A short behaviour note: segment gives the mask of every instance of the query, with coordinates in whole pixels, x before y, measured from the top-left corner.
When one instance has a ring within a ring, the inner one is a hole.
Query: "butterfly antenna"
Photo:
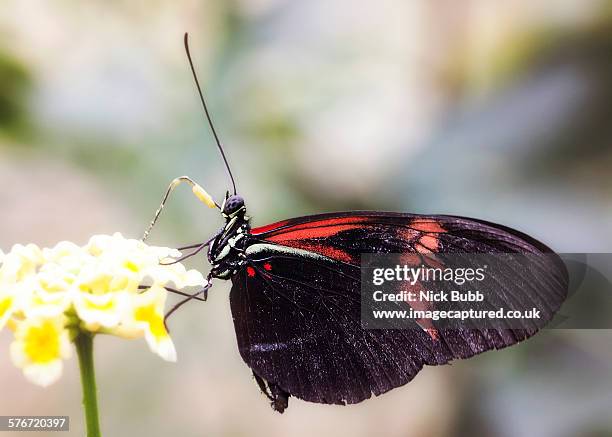
[[[210,127],[219,150],[232,183],[234,195],[237,194],[235,181],[222,146],[217,134],[210,115],[200,85],[194,66],[190,52],[188,40],[188,33],[186,32],[184,36],[184,44],[186,53],[193,76],[208,123]]]

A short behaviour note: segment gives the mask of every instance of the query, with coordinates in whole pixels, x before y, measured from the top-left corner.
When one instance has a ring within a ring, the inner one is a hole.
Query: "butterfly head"
[[[245,216],[246,210],[244,199],[238,195],[226,195],[226,198],[221,208],[224,216],[229,219],[240,216]]]

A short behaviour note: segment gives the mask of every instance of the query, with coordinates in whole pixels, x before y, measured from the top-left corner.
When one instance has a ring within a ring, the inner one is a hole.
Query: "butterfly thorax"
[[[246,263],[246,258],[245,251],[250,230],[249,218],[246,214],[246,210],[243,199],[239,196],[234,195],[226,199],[222,207],[222,214],[226,221],[225,225],[220,231],[209,247],[208,258],[212,266],[211,273],[213,277],[221,279],[228,279],[240,269]]]

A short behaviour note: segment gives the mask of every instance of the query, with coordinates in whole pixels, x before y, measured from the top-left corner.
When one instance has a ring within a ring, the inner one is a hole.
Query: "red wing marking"
[[[419,243],[426,248],[432,251],[436,251],[438,249],[439,245],[439,240],[437,237],[429,235],[424,235],[419,239]]]
[[[438,260],[433,252],[429,251],[428,253],[424,253],[421,259],[423,263],[430,267],[437,268],[444,268],[444,264]]]
[[[246,268],[247,274],[249,277],[254,277],[256,272],[254,268],[250,266],[249,266]]]
[[[351,217],[339,217],[327,219],[310,221],[298,224],[282,229],[281,228],[289,223],[289,220],[287,220],[256,228],[250,230],[253,235],[259,235],[268,232],[274,232],[275,230],[282,231],[283,234],[287,234],[299,230],[318,228],[331,227],[340,226],[350,224],[366,223],[371,220],[369,217],[357,216]]]
[[[411,266],[418,266],[422,261],[422,259],[420,255],[411,253],[406,253],[401,255],[401,262],[404,264]]]
[[[341,249],[329,245],[313,243],[303,242],[295,240],[289,240],[282,243],[285,246],[292,247],[313,252],[335,260],[352,264],[356,264],[360,260],[355,260],[352,255]]]
[[[288,245],[287,243],[291,241],[331,237],[342,231],[359,228],[361,226],[359,225],[342,224],[344,225],[327,226],[321,227],[299,228],[293,229],[289,231],[274,235],[265,238],[266,241],[281,243]]]
[[[346,251],[320,241],[327,238],[331,238],[344,231],[359,229],[368,229],[368,225],[377,224],[384,227],[386,223],[377,221],[378,217],[374,216],[355,215],[334,217],[291,224],[292,220],[287,220],[257,228],[251,230],[252,235],[263,235],[262,240],[288,247],[292,247],[311,251],[339,261],[355,264],[359,261],[354,255]],[[397,226],[397,236],[410,244],[416,253],[415,261],[423,255],[429,255],[440,249],[440,242],[437,234],[447,232],[438,221],[428,218],[407,218],[403,225],[396,222],[388,225]]]
[[[413,284],[409,282],[405,282],[402,286],[409,292],[414,293],[414,297],[412,300],[406,299],[405,303],[411,307],[415,311],[433,311],[434,307],[433,303],[426,299],[421,299],[420,292],[425,291],[422,285],[418,281]],[[432,319],[428,318],[419,318],[414,320],[422,329],[428,333],[433,340],[437,340],[439,336],[437,330],[433,324]]]
[[[416,296],[417,302],[413,301],[407,302],[415,311],[433,311],[434,307],[432,303],[427,300],[420,300],[419,293],[425,290],[417,283],[413,286],[408,287],[417,294],[417,298]],[[436,340],[438,336],[438,333],[431,319],[426,317],[422,317],[415,320],[418,325],[430,335],[432,339]]]
[[[370,221],[369,217],[356,216],[351,217],[339,217],[333,218],[302,223],[297,225],[293,226],[294,229],[301,229],[321,227],[336,226],[350,224],[362,223]]]
[[[435,328],[426,328],[425,331],[429,334],[432,339],[432,340],[436,341],[439,340],[440,336],[438,330]]]
[[[375,216],[360,215],[350,216],[342,215],[344,216],[308,221],[291,225],[292,219],[277,222],[256,228],[251,229],[252,235],[260,235],[264,233],[279,231],[286,232],[303,229],[309,229],[321,227],[337,226],[349,224],[363,224],[376,222],[379,217]],[[438,221],[428,218],[408,218],[407,226],[416,231],[431,233],[440,233],[445,231]]]
[[[289,221],[290,220],[284,220],[267,225],[252,229],[251,228],[251,233],[254,234],[259,234],[267,232],[281,227],[286,225]]]
[[[402,288],[406,287],[406,291],[414,293],[415,298],[411,300],[405,300],[405,303],[409,305],[414,311],[430,311],[434,310],[434,304],[426,299],[421,299],[420,292],[425,290],[423,286],[418,280],[413,284],[407,281],[398,283]],[[425,331],[426,331],[435,342],[440,337],[438,331],[433,324],[432,320],[428,318],[420,318],[415,320],[418,325]],[[413,267],[417,267],[422,265],[422,258],[420,255],[412,254],[403,254],[400,258],[400,263]]]
[[[417,252],[428,255],[434,253],[429,249],[427,248],[422,245],[417,243],[415,246]]]
[[[272,270],[272,265],[269,263],[265,263],[263,266],[265,270],[270,271]]]
[[[418,237],[422,235],[422,232],[409,228],[400,228],[398,231],[398,236],[403,239],[407,241],[413,241],[417,239]]]
[[[440,246],[440,242],[437,235],[446,231],[439,223],[430,219],[414,219],[409,221],[408,228],[402,230],[400,235],[405,239],[410,241],[414,241],[414,247],[417,252],[426,255],[439,250]]]
[[[429,233],[442,233],[447,231],[436,221],[431,219],[425,219],[417,218],[411,220],[408,225],[412,228],[419,231]]]

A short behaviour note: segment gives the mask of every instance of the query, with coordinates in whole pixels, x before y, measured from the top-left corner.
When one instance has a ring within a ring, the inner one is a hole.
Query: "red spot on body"
[[[256,272],[254,268],[250,266],[248,266],[246,270],[249,277],[254,277]]]
[[[272,265],[269,263],[265,263],[263,266],[265,270],[270,271],[272,270]]]

